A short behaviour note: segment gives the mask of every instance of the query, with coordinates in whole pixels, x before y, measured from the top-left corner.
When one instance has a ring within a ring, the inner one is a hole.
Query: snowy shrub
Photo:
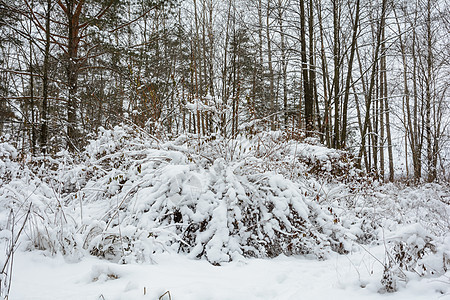
[[[450,261],[450,236],[447,234],[440,238],[430,234],[419,224],[412,224],[402,228],[387,238],[387,260],[381,282],[383,286],[383,291],[394,292],[397,290],[397,280],[408,281],[408,277],[415,276],[425,277],[442,275],[447,272]]]
[[[105,161],[119,165],[109,166],[109,171],[95,183],[88,183],[84,188],[100,190],[103,198],[116,199],[117,206],[112,205],[103,219],[110,229],[99,232],[89,245],[90,253],[104,257],[125,256],[129,260],[134,260],[131,256],[152,247],[187,252],[192,257],[206,257],[211,263],[218,264],[244,256],[274,257],[280,254],[309,254],[323,258],[332,250],[343,252],[348,251],[349,243],[343,241],[348,239],[338,221],[328,209],[324,209],[312,199],[307,199],[300,185],[274,172],[269,172],[260,158],[280,152],[271,150],[267,143],[255,147],[260,155],[250,155],[252,144],[244,141],[233,148],[235,160],[230,157],[230,149],[223,150],[224,157],[220,157],[214,149],[225,141],[210,142],[200,154],[190,151],[198,141],[187,137],[155,147],[149,143],[147,148],[141,148],[142,142],[124,142],[120,151],[112,153],[95,150],[106,148],[99,143],[101,138],[88,146],[106,170]],[[136,234],[146,230],[150,233],[146,236],[141,233],[137,239]],[[133,228],[128,235],[123,232],[124,228]],[[105,139],[110,146],[116,142]],[[102,158],[101,153],[107,156],[107,160]],[[132,250],[141,247],[139,251]],[[99,201],[93,199],[88,202]]]
[[[446,262],[449,256],[437,238],[449,230],[448,206],[438,199],[448,191],[434,186],[408,190],[361,179],[347,153],[322,147],[312,140],[307,143],[291,140],[282,132],[267,132],[227,139],[218,136],[200,138],[194,135],[184,135],[170,141],[162,141],[133,126],[120,126],[110,130],[100,129],[98,137],[90,142],[85,151],[75,156],[63,150],[54,157],[34,159],[21,165],[14,160],[18,152],[10,145],[0,143],[1,163],[5,165],[0,178],[5,182],[0,187],[0,204],[4,207],[23,214],[26,207],[32,207],[26,233],[28,247],[65,255],[75,259],[88,254],[122,263],[153,262],[155,254],[163,252],[183,252],[194,258],[203,258],[216,265],[245,257],[274,257],[281,254],[290,255],[299,254],[325,259],[330,252],[347,253],[356,249],[355,244],[377,242],[382,238],[383,229],[393,233],[409,222],[420,222],[428,233],[420,235],[424,242],[415,244],[405,235],[389,242],[392,266],[386,269],[385,286],[395,278],[394,268],[419,271],[422,265],[430,270],[425,261],[440,254]],[[6,228],[7,209],[0,211],[0,229]],[[442,271],[448,263],[436,267]]]
[[[397,285],[398,279],[400,275],[392,269],[392,265],[386,265],[384,269],[381,281],[382,287],[379,291],[381,293],[386,293],[384,292],[391,293],[396,292],[398,288]]]
[[[204,257],[215,265],[245,256],[264,257],[274,257],[280,254],[307,254],[324,259],[330,251],[345,252],[351,250],[351,241],[356,238],[344,228],[335,212],[329,207],[320,205],[304,183],[294,181],[289,178],[301,178],[306,166],[299,160],[290,157],[295,150],[291,142],[278,143],[278,139],[283,138],[281,133],[257,136],[252,140],[241,137],[237,140],[218,139],[200,142],[202,150],[196,150],[199,140],[186,136],[171,142],[162,143],[131,127],[124,126],[109,130],[100,130],[99,137],[89,144],[77,163],[63,152],[59,154],[59,164],[54,183],[60,187],[55,193],[61,199],[53,204],[60,208],[53,211],[52,223],[46,219],[37,221],[31,236],[34,247],[65,253],[71,248],[77,253],[83,249],[91,254],[120,262],[151,261],[154,252],[171,251],[185,251],[192,257]],[[91,211],[94,207],[99,212],[94,216],[86,216],[82,211]],[[300,172],[292,176],[288,166]],[[297,155],[305,155],[309,151],[305,150]],[[70,211],[70,218],[65,215]]]
[[[16,160],[18,156],[18,152],[15,147],[7,142],[3,142],[0,138],[0,186],[9,182],[12,178],[14,173],[18,168],[19,166]]]

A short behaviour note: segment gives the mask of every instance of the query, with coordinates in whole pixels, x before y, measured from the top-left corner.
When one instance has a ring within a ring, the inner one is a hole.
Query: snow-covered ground
[[[345,255],[333,254],[330,259],[323,261],[301,257],[291,257],[281,256],[274,259],[246,259],[225,264],[219,267],[212,265],[205,260],[193,260],[177,254],[162,254],[157,256],[154,263],[122,265],[92,257],[86,257],[77,262],[66,261],[62,256],[48,257],[39,252],[18,252],[15,258],[14,275],[10,299],[40,299],[44,300],[59,299],[106,299],[157,299],[168,290],[173,300],[236,299],[398,299],[412,300],[450,299],[450,279],[445,277],[429,278],[417,278],[406,283],[401,283],[397,292],[393,294],[377,293],[381,288],[382,265],[374,258],[384,260],[384,246],[370,247],[370,253],[362,249],[356,253]],[[169,299],[168,294],[161,299]]]
[[[221,139],[202,140],[194,136],[181,136],[174,140],[162,141],[127,126],[101,131],[82,153],[75,155],[63,151],[52,158],[34,158],[23,156],[10,143],[0,143],[0,249],[7,250],[0,257],[0,299],[9,294],[8,299],[326,299],[450,299],[450,185],[426,184],[410,187],[399,184],[384,184],[362,174],[355,168],[349,153],[325,148],[310,141],[295,141],[278,132],[262,133],[252,137],[241,136],[232,140]]]

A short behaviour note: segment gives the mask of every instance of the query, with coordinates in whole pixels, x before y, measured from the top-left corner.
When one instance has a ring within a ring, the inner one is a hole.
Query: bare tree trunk
[[[362,135],[362,144],[360,148],[357,160],[357,166],[361,168],[361,160],[365,145],[365,135],[366,135],[370,120],[370,109],[372,100],[372,96],[374,88],[376,75],[376,67],[378,59],[381,42],[381,31],[385,24],[385,19],[387,7],[387,0],[383,0],[382,4],[382,8],[381,17],[379,25],[377,32],[377,40],[375,45],[374,54],[374,58],[370,83],[368,93],[367,91],[366,107],[366,111]]]
[[[30,38],[29,43],[29,63],[30,85],[30,99],[31,121],[29,125],[31,126],[31,152],[33,155],[35,154],[37,137],[36,127],[35,120],[36,120],[35,115],[35,102],[34,91],[35,87],[34,80],[33,55],[33,44],[31,38],[32,40],[32,16],[30,16],[29,31],[30,29],[29,36]]]
[[[386,129],[387,144],[388,152],[389,174],[389,181],[392,182],[394,181],[394,166],[392,146],[392,141],[390,125],[390,115],[388,97],[388,85],[386,65],[386,58],[385,35],[385,30],[383,27],[382,38],[383,41],[382,46],[382,56],[381,67],[382,71],[381,74],[382,78],[381,78],[384,83],[384,89],[383,93],[384,97],[384,101],[381,102],[381,106],[385,108],[383,109],[384,113],[384,116],[382,116],[382,121],[385,116],[385,127],[382,123],[382,134],[384,131],[384,126]],[[384,146],[382,145],[383,161],[382,170],[383,180],[384,178]],[[384,134],[383,134],[382,139],[384,144]]]
[[[398,18],[396,11],[394,7],[394,15],[396,19],[400,47],[402,58],[403,71],[404,93],[404,105],[405,107],[404,114],[406,135],[405,136],[410,145],[412,154],[414,177],[416,181],[420,180],[420,153],[418,156],[417,152],[418,146],[416,136],[416,127],[417,129],[416,120],[411,113],[410,104],[410,93],[408,85],[408,79],[407,58],[406,54],[405,45],[403,41],[402,34],[400,26],[400,22]],[[414,55],[415,29],[413,28],[413,52]],[[413,63],[416,64],[415,59],[413,55]],[[406,160],[406,164],[408,168],[408,163]],[[413,80],[415,77],[413,75]],[[414,109],[416,110],[416,105]],[[406,155],[405,159],[408,157]],[[414,68],[415,71],[415,65]]]
[[[208,5],[209,3],[209,16],[208,29],[207,27],[208,33],[209,51],[208,55],[209,63],[209,90],[212,97],[216,96],[215,95],[214,84],[214,63],[213,65],[214,59],[214,44],[213,23],[213,12],[214,14],[212,0],[209,0]]]
[[[284,126],[286,130],[288,123],[288,97],[287,74],[287,66],[286,53],[285,36],[283,22],[283,9],[286,9],[282,5],[282,1],[280,0],[278,2],[278,18],[280,34],[281,52],[281,56],[283,87],[283,99],[284,121]]]
[[[389,99],[385,98],[385,108],[386,128],[387,139],[388,149],[389,171],[389,181],[392,182],[394,181],[394,162],[393,158],[392,141],[390,126],[390,111],[389,107],[388,100]],[[387,95],[387,85],[385,85],[385,95]],[[385,72],[385,83],[387,83],[387,75]],[[405,159],[407,159],[407,155],[405,152]]]
[[[350,56],[348,64],[347,76],[346,81],[344,97],[343,103],[342,118],[342,126],[340,142],[341,142],[340,148],[345,148],[346,144],[347,134],[347,121],[348,115],[347,117],[348,104],[350,92],[351,74],[352,72],[353,64],[357,42],[358,34],[359,23],[360,9],[360,0],[357,0],[356,5],[355,12],[355,16],[353,22],[353,33],[351,45]]]
[[[203,76],[202,86],[205,86],[205,88],[202,88],[202,92],[200,96],[201,98],[201,102],[207,105],[210,105],[205,101],[207,101],[204,97],[206,93],[210,94],[209,87],[209,73],[207,69],[208,65],[206,55],[207,50],[206,37],[207,33],[206,32],[206,24],[207,20],[206,15],[206,1],[203,1],[202,10],[202,15],[201,13],[202,18],[201,23],[202,45],[201,52],[202,56]],[[209,112],[202,112],[202,128],[203,134],[208,135],[208,118]]]
[[[227,78],[228,76],[227,68],[228,58],[228,49],[230,33],[229,34],[231,17],[232,0],[228,0],[227,19],[225,34],[224,57],[224,62],[222,72],[222,97],[223,107],[226,111],[222,113],[221,120],[222,124],[221,125],[222,136],[226,136],[227,132],[227,116],[226,112],[228,104],[228,99],[229,95]]]
[[[427,73],[425,77],[426,93],[426,129],[427,151],[427,169],[428,175],[427,182],[433,182],[436,178],[436,170],[433,163],[433,150],[434,144],[432,135],[431,124],[431,109],[432,97],[431,92],[432,86],[432,70],[433,66],[432,55],[432,43],[431,20],[431,0],[427,0],[427,4],[426,31],[427,44],[426,65],[426,71]]]
[[[306,49],[306,17],[304,4],[304,0],[300,0],[300,11],[301,49],[302,70],[303,82],[304,97],[305,105],[305,113],[306,135],[311,137],[314,129],[314,114],[313,109],[314,101],[310,83],[308,76],[308,63]]]
[[[310,0],[309,3],[308,21],[309,37],[309,82],[310,88],[309,86],[310,93],[312,96],[313,107],[314,105],[316,109],[315,117],[313,116],[313,130],[320,129],[321,125],[321,121],[319,107],[317,91],[316,80],[315,60],[314,30],[314,17],[313,0]],[[320,135],[320,140],[323,141],[323,135]],[[317,129],[315,124],[317,119]],[[314,116],[314,108],[313,110],[313,114]]]
[[[412,30],[413,31],[412,38],[412,47],[413,69],[413,93],[414,97],[413,108],[413,131],[411,132],[413,136],[415,146],[413,152],[414,176],[416,182],[420,181],[422,174],[422,148],[423,144],[421,138],[423,130],[420,129],[418,121],[418,112],[419,108],[418,99],[419,95],[418,94],[417,83],[418,79],[417,74],[417,66],[418,64],[417,59],[416,46],[417,38],[416,29],[418,8],[416,6],[415,13],[414,22]]]
[[[360,133],[362,133],[363,127],[362,121],[361,118],[361,112],[358,97],[355,86],[352,83],[352,89],[354,94],[356,107],[357,113],[357,117],[359,128]],[[366,170],[367,170],[371,169],[369,167],[367,155],[367,154],[364,148],[364,153],[363,151],[365,166]],[[364,82],[362,85],[364,90],[365,87]],[[358,50],[357,53],[358,55]],[[363,76],[362,79],[363,81]]]
[[[321,10],[322,12],[321,1],[319,0],[316,4],[316,8],[318,15],[318,21],[320,33],[321,53],[321,60],[322,74],[324,97],[324,116],[323,120],[324,124],[323,125],[325,133],[325,140],[328,147],[332,147],[331,136],[331,128],[330,121],[331,123],[330,112],[330,101],[328,95],[331,95],[331,93],[327,93],[331,90],[329,84],[330,80],[329,79],[327,59],[325,54],[324,37],[322,19]]]
[[[194,0],[194,9],[195,31],[195,35],[193,49],[193,59],[194,69],[195,91],[195,101],[200,102],[201,91],[200,90],[202,86],[201,70],[200,59],[199,31],[198,18],[197,2]],[[202,120],[201,111],[197,109],[196,114],[197,130],[197,134],[199,138],[202,133]]]
[[[385,112],[384,107],[387,100],[387,82],[385,81],[386,69],[386,60],[385,35],[385,30],[383,27],[382,32],[382,36],[380,66],[380,74],[379,83],[380,81],[379,90],[379,96],[380,94],[379,103],[379,108],[380,130],[380,142],[379,140],[380,148],[380,176],[383,182],[385,179],[385,159],[384,154],[385,134],[385,130],[384,116]]]
[[[271,120],[271,130],[275,130],[276,128],[275,119],[275,107],[274,80],[274,74],[272,62],[272,49],[271,45],[270,26],[270,4],[268,1],[266,11],[266,27],[267,49],[268,60],[269,76],[269,100]]]
[[[339,136],[340,138],[340,113],[339,115],[340,109],[340,64],[341,66],[340,57],[340,14],[341,8],[339,0],[332,0],[333,8],[333,24],[334,44],[333,49],[334,71],[333,85],[334,101],[334,123],[333,146],[334,148],[339,149],[340,145]]]
[[[378,82],[378,62],[375,62],[376,66],[375,73],[376,73],[375,78],[374,95],[371,97],[375,98],[374,104],[372,107],[373,112],[372,113],[372,117],[369,121],[373,121],[371,129],[369,125],[369,130],[370,136],[372,140],[373,154],[373,165],[372,170],[376,175],[377,179],[379,175],[379,171],[378,164],[379,163],[378,156],[379,145],[378,142],[379,112],[379,96],[378,91],[379,93],[378,87],[379,83]]]
[[[43,75],[43,96],[41,116],[41,123],[40,142],[41,152],[44,154],[48,153],[47,145],[48,135],[48,87],[49,89],[48,80],[49,55],[50,53],[50,19],[52,2],[51,0],[47,0],[46,22],[45,25],[45,48],[44,52]]]

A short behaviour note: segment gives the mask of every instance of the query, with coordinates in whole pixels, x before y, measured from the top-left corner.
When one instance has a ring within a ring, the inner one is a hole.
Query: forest
[[[420,181],[449,180],[449,105],[448,94],[449,72],[449,9],[446,1],[316,1],[263,0],[253,1],[57,1],[1,1],[1,65],[0,134],[9,136],[25,154],[53,154],[65,147],[74,153],[86,146],[86,137],[95,136],[101,126],[112,127],[123,122],[130,122],[156,135],[170,138],[187,133],[205,137],[221,136],[226,138],[268,130],[282,130],[295,139],[304,136],[313,137],[329,148],[350,150],[360,168],[393,182],[396,168],[400,168],[401,179]]]
[[[98,259],[86,281],[99,283],[95,299],[173,299],[298,299],[302,295],[311,299],[327,295],[302,294],[284,279],[281,288],[259,296],[244,288],[239,295],[221,288],[189,294],[189,290],[162,281],[158,290],[137,282],[112,296],[105,285],[110,282],[140,281],[139,272],[145,273],[145,266],[162,263],[159,271],[174,267],[164,255],[183,260],[180,265],[195,269],[205,259],[211,268],[243,261],[255,267],[251,258],[260,258],[272,269],[271,260],[286,256],[298,265],[297,255],[314,259],[316,264],[346,256],[353,270],[341,299],[362,298],[361,289],[383,299],[383,293],[397,292],[400,296],[416,299],[450,295],[450,59],[450,3],[446,0],[0,0],[0,232],[0,243],[6,250],[0,259],[0,296],[4,299],[33,297],[22,260],[32,264],[61,256],[68,273],[70,260],[91,266],[88,256]],[[123,265],[141,265],[142,270],[118,269]],[[356,260],[372,265],[371,270],[363,270]],[[56,293],[41,299],[61,299],[62,294]],[[13,275],[13,260],[17,266],[19,275]],[[285,273],[287,266],[273,272]],[[205,280],[206,288],[215,282]],[[442,283],[433,285],[433,278]]]

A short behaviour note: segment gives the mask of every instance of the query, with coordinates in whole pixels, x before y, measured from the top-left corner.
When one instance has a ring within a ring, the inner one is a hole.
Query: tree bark
[[[314,101],[312,92],[310,88],[310,84],[308,74],[308,63],[306,49],[306,17],[305,13],[304,0],[300,0],[300,12],[301,48],[302,73],[303,79],[304,101],[306,133],[307,136],[312,136],[314,128],[314,122],[313,109]]]
[[[268,0],[266,10],[266,27],[267,49],[268,61],[269,75],[268,73],[269,79],[269,97],[270,113],[269,111],[271,122],[271,131],[276,129],[275,119],[276,121],[275,114],[275,107],[274,78],[274,74],[272,60],[272,50],[270,32],[270,4]]]
[[[278,18],[280,34],[281,58],[281,64],[282,64],[281,68],[283,83],[283,96],[284,126],[286,130],[288,123],[288,97],[287,74],[287,64],[286,53],[285,36],[283,22],[283,9],[286,9],[282,5],[282,1],[280,0],[278,2]]]
[[[334,123],[333,146],[334,148],[339,149],[340,147],[340,140],[339,142],[340,134],[340,113],[340,67],[341,64],[340,59],[340,12],[341,8],[338,2],[340,0],[333,0],[333,28],[334,42],[333,49],[334,71],[333,83],[334,103]]]
[[[324,103],[323,131],[325,132],[325,141],[327,146],[330,147],[332,146],[331,135],[331,126],[330,121],[331,123],[330,110],[330,100],[328,95],[331,95],[329,83],[330,82],[329,77],[327,60],[325,52],[324,39],[324,34],[322,18],[321,11],[322,11],[321,2],[320,0],[315,4],[317,4],[316,8],[318,13],[318,22],[320,33],[321,52],[320,57],[321,55],[322,79],[323,83]]]
[[[432,87],[432,75],[433,61],[432,44],[431,21],[431,0],[427,0],[427,14],[425,22],[426,22],[426,35],[427,43],[426,66],[426,71],[427,73],[425,77],[426,93],[426,99],[425,97],[426,105],[425,109],[426,111],[426,130],[427,152],[427,170],[428,174],[427,181],[432,183],[436,178],[436,169],[433,162],[434,158],[433,151],[434,143],[432,134],[431,123],[431,111],[432,97],[431,93]]]
[[[345,148],[346,144],[347,134],[347,120],[348,116],[347,114],[349,97],[350,93],[351,76],[353,65],[354,58],[358,35],[359,22],[360,10],[360,0],[357,0],[356,5],[355,12],[355,16],[353,22],[353,32],[351,45],[350,56],[348,64],[347,76],[346,81],[344,97],[343,103],[342,118],[342,126],[340,142],[341,142],[340,148]]]
[[[74,152],[78,146],[79,132],[77,124],[77,97],[78,83],[79,65],[78,50],[80,38],[79,33],[80,27],[79,23],[81,14],[85,1],[83,0],[75,1],[77,0],[66,0],[64,5],[61,0],[58,0],[58,4],[65,14],[67,19],[68,32],[67,39],[67,54],[66,71],[68,87],[67,112],[67,144],[69,151]]]
[[[381,17],[379,25],[377,32],[377,40],[375,45],[374,54],[374,59],[372,67],[371,79],[370,82],[369,89],[366,96],[367,97],[366,102],[366,114],[365,114],[363,130],[362,135],[362,144],[360,148],[357,160],[357,165],[360,169],[361,165],[361,160],[365,145],[365,138],[369,124],[370,120],[370,109],[372,100],[372,96],[375,84],[376,72],[376,67],[378,59],[381,42],[381,31],[385,24],[385,19],[387,7],[387,0],[383,0],[382,4],[382,8]]]
[[[49,65],[50,45],[50,17],[51,13],[52,1],[51,0],[47,0],[46,22],[45,27],[45,48],[44,52],[43,75],[43,96],[41,116],[41,122],[40,143],[41,151],[44,155],[49,152],[47,148],[48,132],[48,92],[49,87],[48,82],[48,69]]]

